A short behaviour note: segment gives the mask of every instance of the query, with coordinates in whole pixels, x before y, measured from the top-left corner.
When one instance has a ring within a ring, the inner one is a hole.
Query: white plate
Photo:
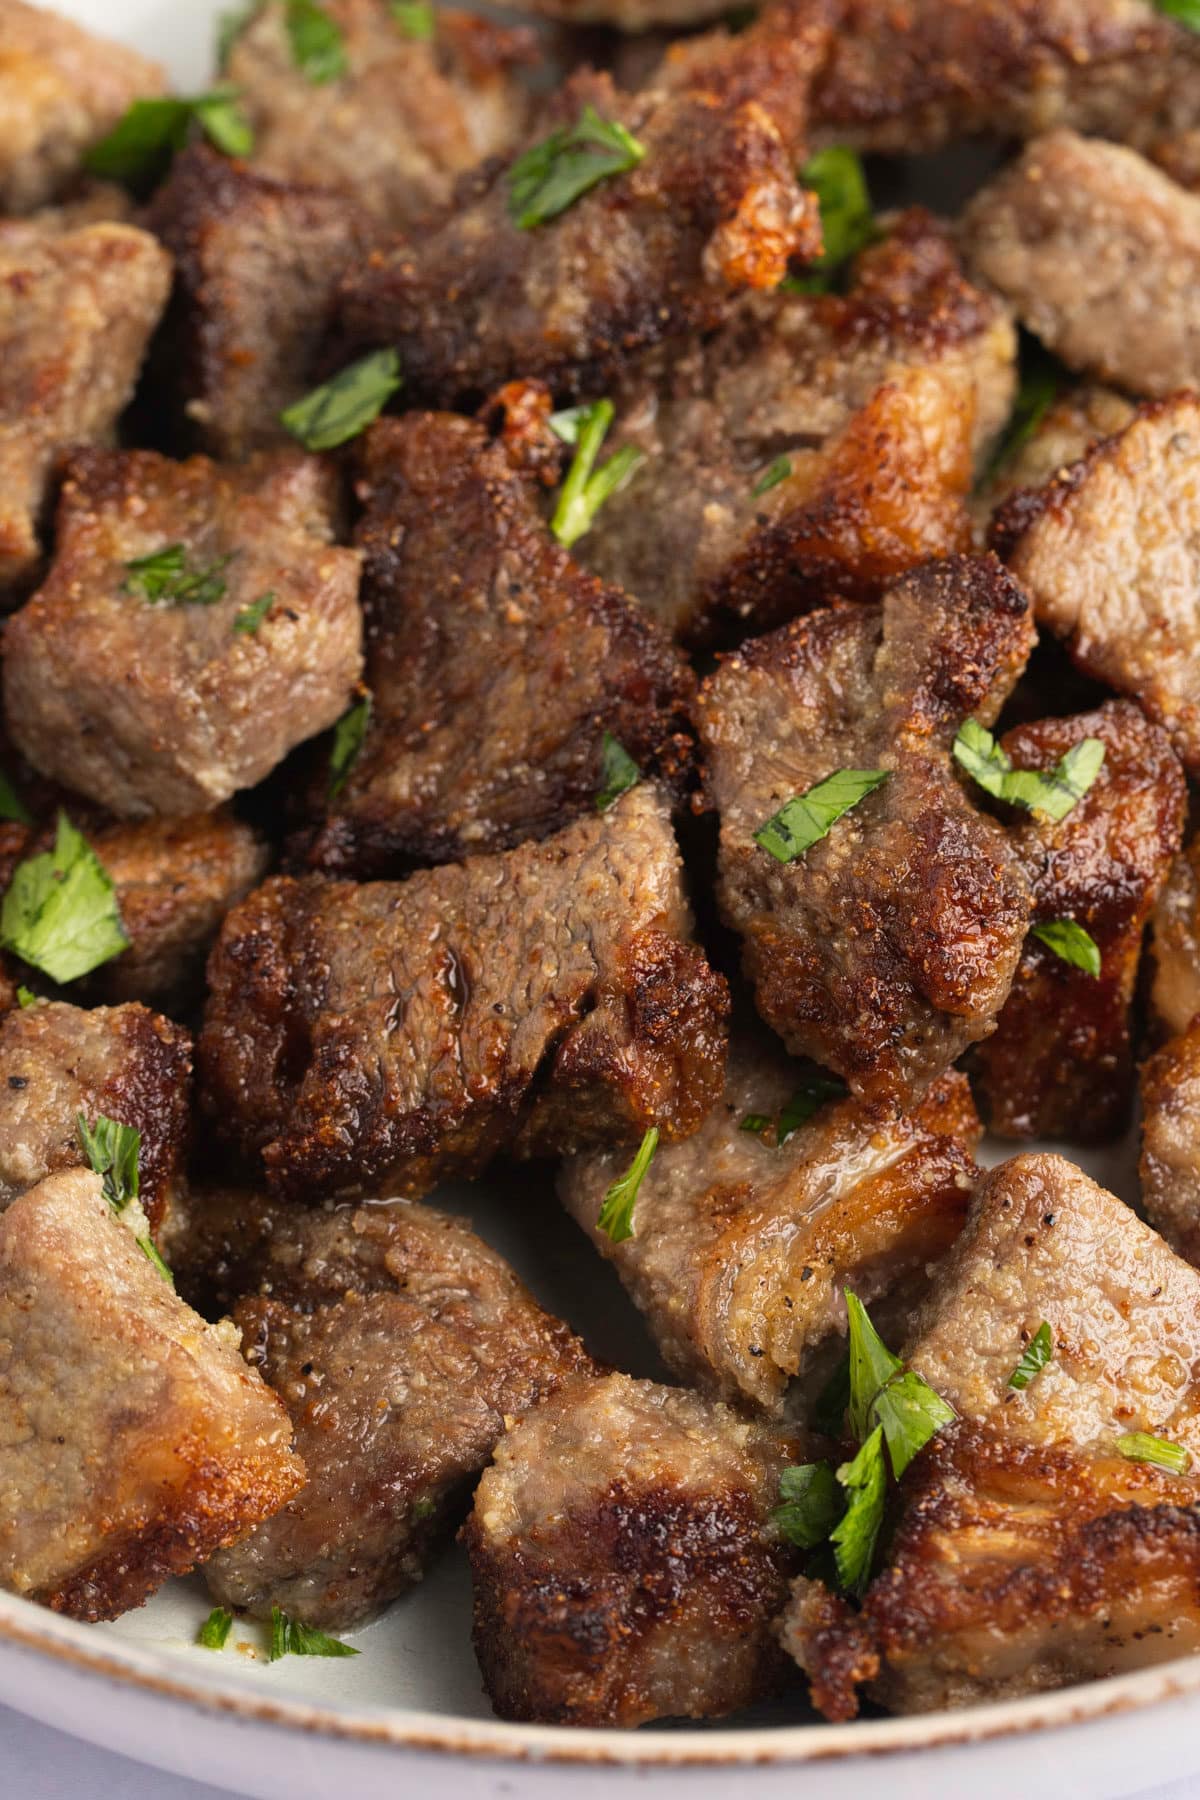
[[[1028,1701],[908,1720],[871,1720],[840,1727],[804,1721],[795,1699],[728,1728],[655,1730],[628,1733],[506,1726],[492,1719],[469,1644],[469,1583],[460,1553],[452,1552],[386,1619],[356,1636],[363,1655],[351,1661],[262,1660],[258,1628],[245,1624],[220,1656],[194,1648],[194,1635],[208,1608],[202,1581],[173,1583],[144,1608],[109,1626],[86,1628],[0,1594],[0,1700],[61,1729],[173,1772],[274,1800],[325,1800],[352,1789],[356,1800],[393,1799],[398,1790],[472,1797],[560,1792],[568,1775],[573,1794],[650,1781],[655,1795],[794,1797],[800,1765],[816,1765],[799,1778],[828,1796],[856,1796],[880,1773],[860,1759],[888,1753],[888,1800],[942,1793],[990,1800],[1046,1791],[1043,1730],[1053,1725],[1055,1800],[1099,1800],[1200,1770],[1200,1658]],[[609,1268],[590,1252],[554,1201],[544,1169],[436,1198],[471,1214],[485,1236],[512,1260],[542,1300],[569,1318],[596,1353],[637,1374],[661,1374],[641,1325]],[[162,58],[183,90],[195,91],[209,81],[216,0],[57,0],[61,11]],[[1129,1199],[1135,1194],[1132,1145],[1118,1152],[1082,1159],[1092,1173]]]

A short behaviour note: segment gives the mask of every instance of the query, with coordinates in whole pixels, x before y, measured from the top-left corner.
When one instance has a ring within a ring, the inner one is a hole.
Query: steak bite
[[[386,226],[403,232],[451,201],[457,175],[508,149],[525,126],[530,105],[515,71],[538,60],[537,40],[528,29],[507,27],[467,12],[438,7],[428,39],[405,30],[387,0],[324,0],[323,10],[340,39],[339,66],[326,74],[306,71],[294,50],[283,0],[271,0],[256,9],[232,45],[226,71],[255,134],[253,168],[283,182],[336,188]]]
[[[847,297],[785,293],[746,298],[721,332],[696,339],[682,354],[674,344],[625,377],[614,396],[619,421],[614,444],[633,444],[648,458],[632,483],[605,503],[581,547],[585,562],[635,594],[677,634],[690,639],[766,628],[837,595],[870,600],[913,563],[968,546],[971,526],[964,504],[973,469],[1007,419],[1015,388],[1015,332],[1003,306],[967,283],[947,232],[919,208],[892,221],[885,238],[859,258]]]
[[[1114,701],[1089,714],[1019,727],[1005,736],[1002,744],[1016,768],[1051,768],[1074,747],[1090,737],[1105,745],[1104,766],[1085,795],[1058,824],[1039,814],[1015,828],[1016,841],[1034,892],[1033,928],[1069,919],[1087,931],[1101,955],[1099,976],[1071,964],[1031,933],[995,1032],[977,1051],[975,1069],[990,1130],[1007,1137],[1065,1137],[1077,1142],[1101,1141],[1119,1134],[1128,1119],[1133,1093],[1131,1014],[1146,923],[1181,841],[1187,784],[1166,735],[1128,701]]]
[[[475,1645],[488,1695],[501,1718],[590,1726],[632,1726],[658,1719],[720,1717],[743,1707],[778,1685],[781,1669],[769,1624],[786,1597],[786,1575],[794,1554],[769,1523],[781,1470],[794,1446],[693,1393],[617,1375],[570,1382],[501,1438],[464,1531],[473,1577]]]
[[[1173,1038],[1146,1063],[1142,1072],[1142,1146],[1140,1168],[1142,1206],[1148,1220],[1184,1259],[1200,1266],[1200,1025],[1195,1021],[1178,1036]]]
[[[209,963],[210,996],[200,1048],[204,1105],[216,1130],[248,1156],[261,1151],[271,1188],[296,1197],[382,1188],[417,1197],[450,1172],[476,1173],[503,1147],[528,1156],[639,1136],[654,1124],[670,1139],[695,1130],[721,1092],[728,992],[694,943],[667,803],[649,787],[640,785],[603,815],[584,818],[545,841],[415,874],[403,882],[358,885],[315,878],[271,880],[230,913]]]
[[[192,1043],[186,1031],[138,1004],[87,1010],[63,1003],[41,1002],[0,1015],[0,1209],[49,1175],[85,1164],[76,1123],[81,1113],[90,1127],[101,1114],[140,1132],[140,1200],[153,1232],[158,1231],[172,1197],[182,1182],[188,1134]]]
[[[628,596],[582,570],[557,542],[540,516],[532,486],[483,426],[453,414],[413,414],[375,424],[368,437],[359,492],[367,509],[357,537],[365,556],[366,680],[374,696],[369,730],[311,853],[313,865],[358,876],[392,874],[414,860],[442,862],[544,836],[597,803],[605,733],[613,734],[642,770],[679,778],[690,761],[687,708],[696,684],[684,659]]]
[[[571,130],[588,107],[632,136],[642,154],[632,166],[599,182],[567,207],[523,228],[513,215],[512,165],[485,165],[462,185],[460,208],[420,239],[377,254],[344,284],[340,312],[342,346],[346,353],[383,344],[398,348],[410,393],[433,404],[452,405],[486,395],[513,378],[541,378],[562,394],[595,392],[636,350],[691,329],[708,329],[722,321],[739,291],[776,287],[793,256],[812,258],[821,248],[817,200],[798,186],[793,170],[796,118],[825,30],[796,27],[781,50],[772,37],[761,46],[753,30],[681,65],[657,85],[634,96],[619,93],[608,77],[585,69],[567,80],[525,155],[545,147],[547,129]]]
[[[963,218],[962,237],[969,264],[976,277],[996,287],[1013,305],[1024,324],[1068,365],[1137,394],[1157,397],[1200,382],[1200,201],[1129,149],[1059,131],[1037,141],[974,199]]]
[[[1100,442],[1040,492],[1015,494],[993,520],[993,539],[1032,598],[1038,620],[1064,641],[1073,660],[1085,673],[1138,700],[1147,715],[1166,730],[1190,773],[1200,773],[1200,399],[1183,393],[1169,400],[1144,405],[1124,432]]]
[[[965,716],[992,721],[1026,661],[1033,635],[1028,602],[995,559],[951,558],[922,567],[895,584],[880,606],[833,609],[811,614],[727,657],[702,688],[697,718],[714,803],[722,816],[718,898],[724,917],[743,937],[743,964],[761,1014],[792,1051],[836,1070],[865,1101],[904,1111],[968,1046],[992,1031],[1017,965],[1031,905],[1027,879],[1002,827],[976,811],[951,766],[951,743]],[[883,772],[887,779],[793,861],[778,860],[753,837],[788,803],[840,770]]]
[[[1149,1000],[1157,1024],[1169,1036],[1185,1031],[1200,1009],[1200,833],[1196,833],[1176,857],[1153,914],[1150,962],[1153,974]]]
[[[813,130],[823,140],[884,152],[930,151],[969,134],[1030,137],[1060,125],[1145,145],[1163,132],[1200,119],[1200,49],[1193,31],[1168,17],[1150,0],[904,0],[846,0],[830,57],[813,92]]]
[[[815,1678],[815,1698],[832,1717],[853,1716],[855,1681],[873,1678],[870,1694],[897,1711],[917,1711],[1020,1695],[1151,1663],[1200,1646],[1199,1413],[1194,1372],[1200,1353],[1200,1277],[1124,1205],[1058,1156],[1021,1156],[993,1171],[977,1192],[970,1218],[915,1324],[907,1360],[961,1415],[913,1465],[901,1488],[902,1513],[893,1546],[857,1617],[801,1582],[785,1629],[789,1646]],[[1010,1386],[1010,1374],[1044,1321],[1052,1341],[1052,1358],[1022,1391]],[[1183,1452],[1186,1473],[1176,1474],[1139,1459],[1133,1433],[1150,1433]]]
[[[767,1412],[802,1416],[818,1389],[829,1349],[846,1332],[845,1286],[870,1303],[887,1294],[905,1311],[924,1286],[925,1267],[945,1252],[961,1227],[975,1173],[971,1154],[981,1133],[964,1076],[950,1075],[937,1084],[914,1117],[882,1125],[852,1099],[825,1105],[806,1123],[788,1125],[788,1103],[813,1091],[802,1066],[743,1046],[732,1053],[723,1099],[690,1139],[659,1148],[638,1190],[632,1236],[617,1243],[596,1223],[607,1189],[624,1171],[627,1154],[606,1149],[566,1161],[558,1183],[564,1205],[621,1275],[673,1373],[732,1402],[749,1402]]]
[[[26,213],[57,197],[79,173],[85,153],[106,134],[136,99],[161,94],[166,84],[163,68],[134,51],[86,31],[55,12],[17,0],[0,0],[0,213]]]
[[[39,532],[59,458],[69,446],[108,440],[133,391],[148,341],[166,304],[170,285],[170,258],[149,234],[122,224],[98,223],[58,232],[47,230],[0,235],[0,590],[32,581],[40,559]]]
[[[303,1485],[285,1407],[239,1356],[228,1327],[208,1326],[174,1294],[105,1200],[99,1176],[75,1169],[52,1176],[16,1201],[0,1218],[0,1586],[84,1620],[111,1618],[143,1602],[167,1577],[187,1571],[273,1513]]]
[[[181,153],[148,212],[148,222],[175,258],[175,291],[154,357],[155,395],[165,388],[205,450],[235,459],[257,449],[288,441],[278,415],[313,387],[312,367],[340,277],[364,257],[377,228],[340,190],[277,180],[197,144]]]
[[[292,452],[259,458],[240,468],[221,467],[200,456],[181,464],[149,451],[88,451],[72,457],[60,504],[55,557],[45,584],[9,625],[5,639],[5,714],[12,740],[36,767],[121,816],[182,815],[211,808],[263,778],[293,746],[335,722],[346,706],[361,668],[357,553],[332,543],[337,477],[332,465]],[[268,609],[247,628],[246,614],[270,594]]]
[[[569,1329],[542,1311],[505,1262],[463,1223],[414,1203],[373,1201],[360,1209],[300,1210],[253,1195],[197,1195],[199,1259],[182,1252],[192,1281],[212,1278],[236,1291],[239,1273],[249,1283],[232,1310],[246,1357],[286,1402],[308,1474],[308,1484],[275,1517],[209,1563],[206,1573],[214,1601],[265,1617],[275,1605],[305,1623],[336,1630],[360,1624],[414,1583],[464,1511],[470,1486],[508,1423],[591,1361]],[[236,1248],[213,1257],[224,1238]]]

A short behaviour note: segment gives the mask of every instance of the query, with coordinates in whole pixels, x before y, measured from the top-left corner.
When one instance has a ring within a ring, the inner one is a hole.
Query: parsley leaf
[[[61,984],[78,978],[129,948],[129,940],[122,925],[113,883],[93,851],[63,811],[59,812],[54,850],[28,858],[17,865],[0,909],[0,945]]]
[[[869,1430],[868,1420],[872,1404],[885,1384],[903,1371],[903,1362],[888,1350],[877,1333],[861,1300],[847,1289],[845,1295],[848,1320],[849,1382],[849,1426],[854,1437],[861,1443]]]
[[[271,1627],[268,1660],[274,1662],[288,1655],[327,1657],[349,1657],[361,1654],[357,1649],[315,1628],[292,1619],[275,1605],[271,1613]]]
[[[1061,391],[1072,379],[1069,371],[1033,337],[1023,334],[1020,355],[1020,382],[1012,413],[1007,426],[990,458],[984,478],[989,481],[1034,435]]]
[[[27,987],[19,984],[16,990],[19,1009],[27,1009],[37,1004],[37,996]]]
[[[603,737],[601,772],[601,784],[595,800],[596,810],[602,813],[610,809],[621,796],[638,784],[641,775],[638,765],[615,736],[606,730]]]
[[[231,156],[249,156],[255,144],[251,126],[237,104],[237,90],[225,87],[192,97],[167,96],[135,100],[111,131],[89,150],[84,160],[89,173],[118,183],[141,195],[149,193],[164,177],[176,153],[184,147],[197,124],[219,150]]]
[[[329,762],[328,798],[335,799],[344,788],[350,771],[360,752],[370,723],[373,701],[370,693],[366,693],[352,705],[336,724]]]
[[[283,411],[280,416],[281,423],[309,452],[331,450],[357,436],[378,417],[403,382],[399,355],[394,348],[375,351],[353,363]]]
[[[416,40],[430,41],[435,35],[435,17],[433,5],[427,0],[390,0],[389,11],[404,36]]]
[[[740,1122],[739,1130],[761,1136],[774,1122],[770,1115],[755,1113],[747,1113]]]
[[[608,1188],[598,1218],[598,1228],[606,1233],[615,1244],[633,1236],[633,1212],[640,1186],[653,1158],[659,1139],[659,1128],[652,1126],[646,1130],[641,1143],[627,1172]]]
[[[1047,1366],[1053,1357],[1053,1339],[1050,1324],[1043,1320],[1024,1349],[1008,1380],[1007,1387],[1020,1391],[1026,1389],[1043,1368]]]
[[[32,824],[32,816],[9,777],[0,769],[0,819],[26,824]]]
[[[972,718],[966,720],[957,732],[952,750],[956,761],[986,793],[1009,804],[1018,805],[1060,823],[1091,788],[1105,760],[1104,744],[1097,738],[1087,738],[1071,748],[1050,771],[1015,770],[1010,757],[989,731]]]
[[[557,435],[576,445],[576,452],[561,490],[551,522],[551,530],[562,546],[568,549],[590,529],[601,506],[631,478],[644,459],[644,452],[628,444],[597,469],[594,465],[614,416],[612,401],[603,399],[573,411],[573,415],[556,415],[561,424],[555,427]],[[570,426],[562,426],[563,418],[571,418]],[[566,429],[574,430],[574,437],[564,435]]]
[[[1101,974],[1102,962],[1099,946],[1087,931],[1072,919],[1049,920],[1032,927],[1031,935],[1047,946],[1054,954],[1069,964],[1097,979]]]
[[[509,172],[509,212],[519,229],[531,229],[561,214],[586,192],[608,177],[628,172],[644,159],[645,150],[620,122],[604,120],[589,103],[573,126],[561,128],[517,158]]]
[[[795,1092],[780,1112],[777,1127],[777,1144],[781,1147],[830,1100],[843,1098],[847,1091],[841,1080],[822,1076],[814,1076]]]
[[[1124,1435],[1117,1439],[1116,1447],[1121,1455],[1131,1461],[1150,1464],[1177,1474],[1185,1474],[1190,1466],[1191,1459],[1187,1450],[1181,1446],[1147,1433],[1135,1432]]]
[[[845,1502],[833,1470],[828,1461],[785,1468],[780,1475],[781,1504],[770,1515],[783,1536],[800,1548],[811,1549],[826,1541],[845,1509]]]
[[[888,779],[888,771],[841,769],[816,784],[804,794],[791,799],[753,834],[754,842],[782,863],[793,861],[826,836],[832,825]]]
[[[851,1432],[862,1442],[873,1421],[883,1429],[895,1478],[899,1480],[914,1457],[937,1432],[956,1417],[953,1408],[914,1371],[906,1369],[900,1359],[889,1352],[875,1330],[861,1301],[847,1289],[845,1295],[849,1325],[849,1358],[850,1392],[848,1415]]]
[[[883,1449],[883,1427],[877,1426],[852,1460],[839,1466],[836,1472],[838,1481],[850,1496],[845,1513],[830,1535],[840,1581],[845,1592],[861,1596],[869,1580],[874,1552],[883,1518],[887,1475]]]
[[[348,67],[342,31],[337,23],[317,0],[286,0],[285,22],[293,63],[311,84],[324,85],[343,75]]]
[[[215,1651],[223,1650],[233,1624],[233,1613],[224,1608],[216,1607],[211,1612],[197,1634],[197,1644],[201,1647]]]
[[[853,150],[842,146],[830,146],[814,155],[800,171],[800,185],[816,193],[820,209],[824,247],[822,255],[803,274],[788,281],[790,291],[821,293],[830,291],[839,270],[875,237],[875,229],[870,196],[860,156]]]
[[[233,629],[237,634],[255,635],[277,597],[274,591],[267,591],[255,600],[239,610],[233,620]]]
[[[211,605],[218,603],[226,593],[224,572],[236,553],[230,553],[199,569],[189,568],[186,545],[175,543],[125,563],[127,573],[120,592],[140,596],[150,604]]]
[[[114,1212],[120,1213],[139,1196],[139,1168],[140,1132],[102,1114],[98,1115],[93,1126],[89,1126],[83,1112],[76,1115],[76,1127],[80,1147],[90,1168],[101,1176],[104,1195]]]
[[[754,499],[760,497],[787,479],[792,474],[792,466],[790,458],[784,454],[774,460],[752,488],[751,492]]]
[[[1191,30],[1200,32],[1200,0],[1155,0],[1156,8],[1166,16],[1179,22]]]

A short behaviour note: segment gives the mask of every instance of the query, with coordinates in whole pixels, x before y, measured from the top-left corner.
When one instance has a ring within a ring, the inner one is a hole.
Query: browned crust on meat
[[[1147,1219],[1181,1257],[1200,1267],[1200,1029],[1195,1022],[1165,1045],[1144,1064],[1141,1075],[1142,1123],[1142,1149],[1139,1169],[1142,1205]]]
[[[866,1622],[857,1611],[818,1580],[800,1576],[793,1585],[790,1602],[779,1623],[781,1642],[808,1677],[811,1702],[830,1722],[844,1722],[857,1717],[859,1686],[878,1677],[881,1657]]]

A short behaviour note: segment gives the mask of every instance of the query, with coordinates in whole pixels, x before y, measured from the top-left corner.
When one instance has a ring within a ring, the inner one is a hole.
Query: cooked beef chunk
[[[483,426],[452,414],[412,414],[374,425],[367,441],[360,495],[368,508],[357,537],[365,557],[366,673],[374,699],[369,730],[310,855],[314,866],[360,876],[396,873],[408,861],[446,861],[544,836],[596,804],[605,734],[612,733],[643,770],[678,777],[688,764],[687,707],[696,685],[686,662],[631,599],[582,570],[549,533],[529,482]]]
[[[1013,495],[1023,489],[1039,489],[1081,458],[1101,440],[1122,431],[1135,416],[1136,404],[1111,389],[1085,382],[1062,391],[1025,439],[1000,460],[974,498],[972,509],[984,527],[994,512]]]
[[[1158,138],[1150,147],[1148,153],[1153,161],[1179,185],[1193,192],[1200,191],[1200,129],[1195,128]]]
[[[1153,974],[1150,998],[1157,1025],[1170,1036],[1184,1031],[1200,1010],[1200,832],[1192,837],[1176,858],[1154,911],[1151,944],[1151,963]]]
[[[1200,45],[1191,29],[1164,16],[1151,0],[904,0],[847,0],[830,59],[813,91],[814,129],[826,140],[882,151],[929,151],[970,133],[1028,137],[1063,124],[1144,145],[1163,131],[1192,123],[1200,116]]]
[[[515,70],[538,59],[533,34],[453,9],[437,9],[433,35],[427,40],[405,30],[386,0],[324,0],[324,10],[339,32],[345,65],[328,79],[309,77],[293,53],[283,0],[267,0],[241,32],[229,56],[227,74],[255,131],[254,168],[284,181],[337,187],[386,225],[404,231],[451,200],[456,175],[510,147],[525,125],[529,106]]]
[[[603,180],[564,211],[529,230],[518,227],[510,209],[509,166],[486,165],[464,184],[460,209],[418,241],[378,253],[345,283],[341,306],[341,343],[346,352],[381,344],[399,348],[410,393],[439,405],[489,393],[511,378],[543,378],[561,393],[594,391],[636,350],[688,329],[710,328],[722,320],[739,290],[776,287],[793,255],[812,257],[820,248],[819,208],[794,179],[792,121],[781,98],[775,113],[762,104],[760,88],[775,108],[778,87],[787,88],[789,107],[798,107],[824,31],[797,29],[786,54],[764,72],[751,32],[638,96],[620,95],[607,77],[585,69],[566,82],[533,141],[541,144],[552,126],[573,126],[587,104],[631,133],[645,153],[632,171]],[[791,82],[772,82],[782,61]]]
[[[1142,1206],[1148,1220],[1183,1258],[1200,1266],[1200,1022],[1194,1022],[1149,1060],[1142,1071],[1142,1150],[1140,1168]]]
[[[207,1565],[208,1583],[216,1602],[266,1617],[275,1604],[303,1622],[335,1630],[360,1624],[413,1583],[464,1509],[470,1480],[483,1468],[506,1424],[555,1389],[567,1374],[593,1367],[579,1340],[538,1306],[504,1261],[461,1222],[407,1201],[374,1202],[359,1209],[301,1211],[252,1195],[195,1196],[201,1244],[190,1278],[205,1280],[203,1263],[226,1237],[237,1247],[216,1257],[219,1281],[255,1245],[249,1289],[233,1308],[245,1355],[286,1402],[309,1481],[279,1514]]]
[[[1016,841],[1034,892],[1033,925],[1071,919],[1089,933],[1102,956],[1099,978],[1073,966],[1031,934],[994,1035],[978,1048],[976,1069],[989,1128],[1005,1137],[1065,1137],[1081,1143],[1117,1136],[1128,1120],[1134,1084],[1131,1044],[1131,1013],[1146,922],[1181,841],[1186,795],[1186,780],[1164,732],[1149,723],[1132,702],[1114,701],[1089,714],[1018,727],[1002,741],[1016,768],[1049,768],[1087,737],[1105,745],[1104,767],[1084,798],[1058,824],[1038,815],[1016,828]]]
[[[888,1560],[856,1619],[802,1586],[787,1628],[790,1649],[816,1678],[816,1699],[833,1717],[853,1716],[855,1681],[881,1671],[871,1693],[902,1712],[1032,1692],[1160,1660],[1200,1644],[1199,1479],[1125,1459],[1117,1444],[1128,1433],[1147,1432],[1200,1456],[1200,1425],[1194,1371],[1200,1351],[1200,1276],[1121,1203],[1060,1157],[1022,1156],[996,1170],[981,1184],[968,1222],[916,1324],[908,1360],[962,1416],[914,1465],[904,1484],[904,1510]],[[1053,1358],[1022,1391],[1008,1385],[1018,1359],[1044,1320],[1053,1336]]]
[[[130,49],[89,33],[52,11],[17,0],[0,1],[0,213],[26,213],[56,197],[78,173],[86,151],[109,131],[135,99],[160,93],[166,84],[162,67]]]
[[[971,1155],[980,1131],[964,1077],[946,1076],[913,1117],[882,1125],[852,1099],[822,1106],[810,1121],[789,1128],[785,1109],[807,1087],[804,1066],[742,1046],[733,1050],[722,1100],[696,1134],[680,1144],[660,1147],[637,1193],[633,1236],[616,1243],[596,1224],[607,1188],[623,1173],[628,1153],[606,1149],[564,1164],[558,1188],[565,1205],[602,1253],[614,1262],[672,1372],[731,1401],[746,1401],[771,1412],[802,1416],[827,1370],[821,1353],[846,1334],[843,1289],[848,1285],[869,1303],[889,1294],[905,1309],[923,1288],[926,1267],[946,1250],[961,1227],[975,1173]]]
[[[703,686],[696,716],[722,829],[718,897],[725,919],[743,935],[743,959],[761,1014],[791,1049],[837,1071],[863,1099],[901,1110],[994,1025],[1016,969],[1030,908],[1028,882],[1001,826],[977,812],[951,768],[950,743],[965,716],[992,721],[1028,656],[1033,626],[1025,596],[994,559],[949,558],[904,576],[879,606],[816,612],[728,657]],[[785,863],[754,842],[754,833],[790,800],[842,769],[886,771],[888,778],[801,857]]]
[[[963,239],[972,271],[1011,300],[1024,324],[1068,365],[1139,394],[1159,397],[1200,380],[1200,202],[1131,150],[1062,131],[1038,141],[975,198],[963,220]]]
[[[488,1694],[501,1718],[581,1725],[635,1725],[662,1718],[724,1716],[776,1686],[780,1672],[769,1623],[784,1602],[790,1553],[768,1520],[791,1447],[766,1429],[694,1394],[619,1375],[570,1382],[499,1441],[494,1464],[482,1477],[465,1531],[475,1594],[475,1642]]]
[[[184,1573],[279,1509],[305,1478],[284,1407],[241,1358],[229,1327],[209,1327],[173,1293],[104,1198],[99,1177],[79,1170],[51,1176],[0,1215],[0,1585],[82,1619],[111,1618],[142,1602],[170,1575]]]
[[[96,224],[58,233],[42,230],[0,242],[0,590],[33,579],[39,558],[38,534],[58,456],[70,445],[106,441],[131,396],[147,344],[166,303],[170,282],[170,259],[149,234],[121,224]]]
[[[12,739],[34,765],[121,816],[180,815],[215,806],[264,777],[291,747],[333,723],[345,708],[361,667],[357,553],[331,543],[336,477],[333,467],[295,452],[261,457],[238,469],[221,467],[200,456],[180,464],[148,451],[88,451],[72,457],[59,506],[56,555],[45,584],[8,626],[4,647],[5,713]],[[194,605],[154,591],[135,564],[173,550],[199,588]],[[255,629],[243,629],[238,618],[269,593],[274,599]]]
[[[670,1139],[695,1130],[721,1092],[727,989],[694,944],[666,802],[641,785],[605,814],[583,819],[541,843],[416,874],[403,883],[352,884],[315,878],[271,880],[230,913],[209,963],[210,997],[200,1049],[205,1104],[215,1129],[249,1155],[261,1150],[271,1186],[294,1196],[382,1188],[419,1197],[450,1171],[476,1172],[502,1147],[537,1155],[640,1134],[653,1123]]]
[[[148,213],[148,222],[175,257],[176,285],[164,328],[154,351],[155,399],[169,393],[203,447],[216,455],[240,458],[252,450],[288,441],[279,414],[313,386],[313,362],[341,275],[365,256],[374,232],[367,217],[339,190],[278,181],[198,144],[180,154]]]
[[[1143,406],[1123,433],[1102,441],[1041,491],[1016,493],[995,518],[992,535],[1012,569],[1031,594],[1038,620],[1065,641],[1073,660],[1084,672],[1137,699],[1149,717],[1166,728],[1189,771],[1200,772],[1200,400],[1187,394]]]
[[[42,1002],[0,1016],[0,1209],[50,1174],[85,1163],[76,1128],[79,1113],[92,1125],[101,1114],[140,1131],[140,1200],[153,1230],[157,1233],[175,1188],[181,1183],[188,1136],[191,1040],[179,1026],[137,1004],[85,1010],[64,1003]]]
[[[626,377],[614,395],[619,418],[613,445],[634,444],[648,457],[633,482],[606,502],[579,551],[602,576],[622,583],[679,635],[692,639],[769,627],[835,595],[872,599],[900,573],[926,557],[966,548],[971,531],[964,503],[975,456],[984,453],[1008,416],[1015,385],[1015,334],[1005,309],[965,281],[947,232],[916,208],[893,222],[884,241],[861,256],[847,297],[782,294],[746,298],[724,329],[681,350],[673,344]]]

